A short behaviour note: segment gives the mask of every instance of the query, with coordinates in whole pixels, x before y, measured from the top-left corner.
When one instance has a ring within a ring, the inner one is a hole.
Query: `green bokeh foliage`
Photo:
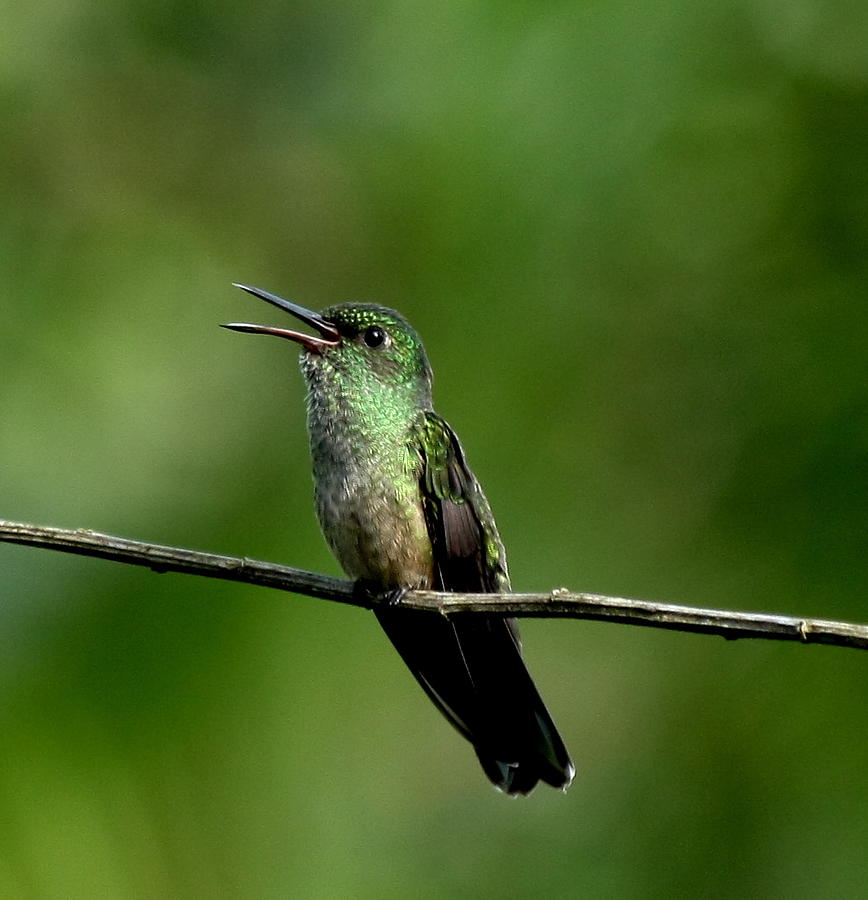
[[[0,515],[270,559],[336,573],[313,520],[301,384],[291,347],[218,331],[216,323],[268,314],[228,283],[248,280],[315,307],[350,298],[398,306],[423,334],[436,372],[437,405],[458,430],[498,517],[518,589],[569,587],[678,602],[867,620],[868,60],[865,5],[796,2],[627,3],[233,4],[71,1],[6,8],[0,42],[0,274],[3,286]],[[526,622],[526,654],[580,768],[573,789],[512,802],[490,790],[466,745],[438,718],[366,613],[305,598],[0,546],[0,895],[13,897],[852,897],[865,889],[868,658],[853,650],[744,643],[578,622]]]

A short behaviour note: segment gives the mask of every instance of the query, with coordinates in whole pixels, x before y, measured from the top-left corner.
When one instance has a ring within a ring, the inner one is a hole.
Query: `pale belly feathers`
[[[333,552],[345,571],[351,578],[371,581],[384,588],[399,587],[429,587],[433,580],[433,562],[431,545],[424,518],[418,484],[409,479],[393,479],[383,476],[365,479],[342,477],[333,472],[316,480],[316,504],[321,527]]]

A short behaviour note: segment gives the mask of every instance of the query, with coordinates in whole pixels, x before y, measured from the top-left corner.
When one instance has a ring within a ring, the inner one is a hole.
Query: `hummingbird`
[[[456,433],[432,407],[432,371],[420,337],[403,316],[390,308],[366,303],[343,303],[315,312],[259,288],[237,283],[237,287],[294,316],[316,333],[245,323],[227,323],[223,327],[239,332],[274,335],[301,345],[300,365],[307,387],[307,415],[318,518],[327,543],[348,576],[366,596],[390,599],[374,606],[377,620],[433,704],[473,747],[487,777],[506,794],[528,794],[540,781],[565,790],[576,772],[562,740],[524,664],[516,620],[483,613],[459,613],[446,617],[437,612],[401,608],[400,597],[409,589],[485,593],[511,590],[505,552],[488,502],[469,466]]]

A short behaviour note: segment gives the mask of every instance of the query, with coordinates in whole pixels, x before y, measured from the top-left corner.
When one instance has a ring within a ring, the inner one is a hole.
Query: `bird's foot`
[[[401,587],[384,590],[380,585],[359,578],[354,585],[354,590],[357,596],[364,604],[370,608],[381,606],[392,608],[399,606],[403,597],[408,591],[408,587]]]
[[[391,608],[399,606],[404,596],[408,592],[408,587],[399,587],[385,592],[380,595],[385,605]]]

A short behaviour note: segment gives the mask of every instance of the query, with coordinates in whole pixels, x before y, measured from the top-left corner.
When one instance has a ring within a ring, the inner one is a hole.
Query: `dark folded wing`
[[[377,612],[380,622],[420,684],[453,725],[473,743],[488,778],[508,793],[527,793],[541,779],[560,788],[568,785],[574,772],[569,756],[522,661],[515,620],[479,614],[456,615],[446,618],[436,613],[385,609]],[[465,592],[496,592],[510,590],[504,552],[486,499],[466,463],[460,443],[448,424],[433,412],[426,412],[419,425],[417,448],[421,462],[420,489],[434,557],[434,589]]]

